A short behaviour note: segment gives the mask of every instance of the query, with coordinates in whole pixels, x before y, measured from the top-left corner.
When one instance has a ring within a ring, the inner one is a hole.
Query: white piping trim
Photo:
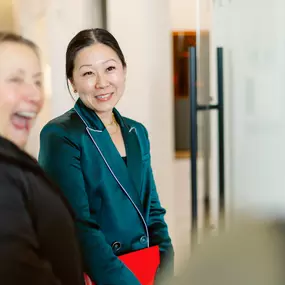
[[[106,160],[104,156],[96,142],[92,136],[90,132],[90,129],[92,132],[92,129],[88,127],[87,126],[87,131],[92,140],[96,147],[103,159],[108,168],[115,179],[129,199],[137,211],[140,216],[142,220],[146,231],[147,237],[147,245],[149,248],[149,235],[148,228],[143,216],[142,215],[140,211],[137,207],[136,205],[128,193],[118,179],[114,173],[112,169]]]
[[[90,132],[90,131],[99,132],[103,132],[99,130],[95,130],[87,126],[86,122],[84,120],[78,112],[74,109],[86,126],[86,130],[97,149],[104,161],[109,170],[114,178],[120,186],[131,202],[135,208],[142,220],[144,225],[147,237],[147,247],[149,247],[150,246],[149,241],[149,233],[147,225],[143,216],[138,208],[128,193],[118,179],[110,166],[104,156],[101,150],[92,136]],[[129,132],[136,128],[132,127]]]
[[[136,130],[135,127],[131,127],[129,131],[129,133],[133,130],[137,131]]]

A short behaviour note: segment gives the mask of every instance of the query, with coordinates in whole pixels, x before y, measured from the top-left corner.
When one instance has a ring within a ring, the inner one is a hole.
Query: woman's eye
[[[89,72],[86,72],[82,75],[85,76],[89,76],[93,74],[91,71],[87,71]]]
[[[113,66],[111,66],[107,68],[108,73],[109,72],[115,69],[115,67]]]
[[[10,79],[11,82],[18,83],[22,83],[23,81],[23,79],[19,77],[14,77]]]
[[[37,81],[35,82],[36,86],[37,86],[41,88],[42,86],[42,82],[41,81]]]

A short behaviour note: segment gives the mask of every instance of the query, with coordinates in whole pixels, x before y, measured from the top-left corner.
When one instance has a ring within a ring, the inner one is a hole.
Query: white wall
[[[171,14],[172,30],[179,31],[187,30],[191,30],[195,31],[198,27],[202,30],[208,30],[211,25],[211,0],[170,0],[170,10]],[[199,24],[197,27],[197,23]]]
[[[216,28],[219,33],[216,37],[216,42],[222,42],[225,48],[225,68],[226,106],[229,111],[226,115],[227,129],[227,174],[231,208],[240,211],[250,211],[267,215],[285,215],[285,197],[283,188],[284,180],[283,166],[285,157],[284,145],[285,141],[284,93],[285,89],[285,82],[283,78],[285,57],[284,51],[285,45],[285,37],[282,31],[285,21],[285,2],[281,0],[275,0],[271,2],[254,0],[250,1],[242,0],[229,2],[223,7],[216,5],[215,10]],[[239,21],[242,14],[243,21]],[[254,21],[252,16],[254,12]]]

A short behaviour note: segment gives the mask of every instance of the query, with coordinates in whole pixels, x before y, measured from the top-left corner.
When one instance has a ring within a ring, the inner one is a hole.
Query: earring
[[[74,93],[77,93],[77,91],[78,90],[74,89]]]

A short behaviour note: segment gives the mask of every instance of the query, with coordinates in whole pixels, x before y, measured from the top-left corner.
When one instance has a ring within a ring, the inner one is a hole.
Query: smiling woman
[[[0,107],[1,113],[0,134],[12,141],[23,149],[26,143],[32,126],[37,115],[41,109],[43,104],[42,79],[41,68],[37,48],[33,43],[27,40],[21,40],[14,35],[0,34]]]
[[[88,30],[82,31],[71,41],[68,47],[66,55],[66,72],[67,78],[73,86],[75,93],[78,93],[80,98],[85,105],[97,113],[101,120],[112,128],[113,117],[112,113],[114,107],[118,102],[122,96],[125,88],[126,68],[126,64],[124,56],[115,38],[105,30],[101,29],[95,29],[93,35]],[[82,42],[77,39],[86,38],[86,44],[82,46]]]
[[[42,75],[38,53],[35,44],[17,35],[6,33],[0,33],[0,186],[0,284],[13,285],[20,284],[39,285],[53,285],[57,284],[68,285],[83,285],[83,274],[81,268],[79,251],[75,234],[71,211],[61,194],[56,187],[47,177],[36,161],[23,151],[33,124],[43,105]]]
[[[78,93],[84,104],[96,112],[101,118],[107,124],[112,122],[112,114],[113,108],[118,102],[123,94],[126,71],[126,68],[120,60],[118,56],[113,49],[103,44],[98,43],[98,44],[87,47],[81,50],[75,59],[73,72],[71,80],[71,83]],[[86,64],[86,62],[92,62],[92,64]]]
[[[146,128],[140,123],[128,118],[123,117],[115,107],[124,93],[127,68],[124,56],[117,41],[112,34],[103,29],[92,29],[79,32],[69,43],[66,54],[66,75],[74,90],[80,96],[74,108],[49,122],[43,129],[41,133],[39,162],[50,176],[60,187],[65,196],[69,201],[76,215],[76,225],[81,247],[86,272],[96,284],[130,285],[153,284],[152,282],[145,283],[120,260],[127,253],[149,252],[154,248],[159,248],[160,265],[155,278],[173,271],[173,248],[164,217],[166,211],[161,205],[156,188],[151,166],[150,151],[150,145]],[[142,276],[147,276],[150,271],[147,266],[142,265]],[[142,260],[137,259],[137,263],[142,264]]]

